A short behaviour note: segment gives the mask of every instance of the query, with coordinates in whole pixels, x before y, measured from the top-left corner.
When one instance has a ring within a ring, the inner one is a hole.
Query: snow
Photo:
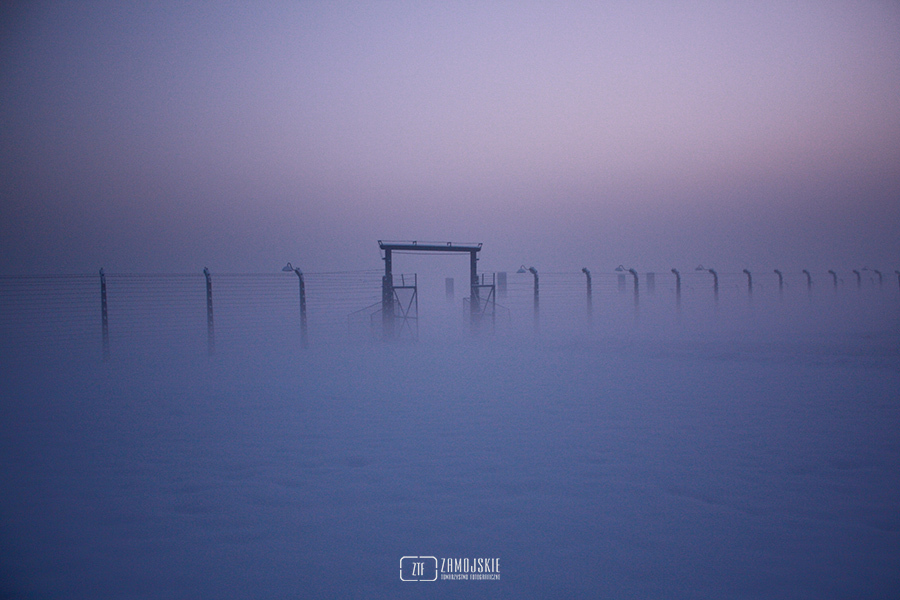
[[[0,409],[0,580],[8,598],[548,598],[896,598],[900,589],[900,341],[895,312],[876,322],[852,321],[848,327],[784,327],[790,320],[753,324],[758,336],[734,331],[646,335],[627,329],[591,334],[463,336],[401,344],[340,342],[315,346],[307,352],[225,353],[212,357],[176,351],[99,363],[94,356],[6,355]],[[397,571],[401,556],[500,557],[500,581],[401,582]]]

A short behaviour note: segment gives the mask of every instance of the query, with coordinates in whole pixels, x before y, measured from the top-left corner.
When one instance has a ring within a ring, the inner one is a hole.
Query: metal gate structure
[[[419,329],[418,324],[418,296],[417,275],[413,273],[413,280],[412,285],[407,285],[406,276],[401,274],[401,285],[392,285],[393,297],[392,304],[396,329],[393,333],[394,337],[402,338],[407,335],[414,340],[418,340]]]
[[[473,330],[477,330],[486,322],[490,321],[491,331],[495,331],[496,327],[496,322],[498,309],[506,311],[508,318],[508,310],[496,303],[496,273],[491,273],[491,283],[485,283],[485,274],[481,274],[481,283],[475,286],[478,292],[475,296],[479,300],[479,305],[473,311],[472,304],[469,298],[464,298],[464,313],[468,314],[472,322]]]
[[[392,339],[412,325],[411,321],[402,308],[403,302],[398,300],[397,289],[408,289],[406,285],[395,286],[392,271],[393,253],[468,253],[470,265],[470,294],[468,306],[472,326],[476,327],[480,319],[483,308],[480,298],[482,288],[477,271],[478,252],[481,250],[482,244],[455,244],[451,242],[386,241],[379,240],[378,244],[383,254],[385,269],[382,281],[382,332],[384,339]],[[401,305],[401,325],[399,330],[396,326],[397,313],[394,308]],[[414,289],[412,296],[417,299],[417,293]],[[411,301],[407,305],[407,312],[412,305]],[[493,296],[493,285],[491,285],[491,296]]]

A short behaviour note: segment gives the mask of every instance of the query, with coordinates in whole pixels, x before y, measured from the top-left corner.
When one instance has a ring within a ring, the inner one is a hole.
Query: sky
[[[894,2],[643,2],[595,2],[13,2],[0,9],[0,274],[199,271],[264,272],[279,270],[287,260],[309,272],[381,267],[377,239],[483,242],[482,270],[515,270],[522,262],[543,269],[612,269],[620,263],[645,271],[692,268],[699,263],[721,269],[900,269],[900,5]]]

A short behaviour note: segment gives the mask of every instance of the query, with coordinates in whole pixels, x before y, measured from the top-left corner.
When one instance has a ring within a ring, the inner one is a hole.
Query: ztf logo
[[[403,581],[436,581],[438,577],[438,572],[437,568],[438,562],[436,557],[430,556],[403,556],[400,561],[400,579]]]
[[[489,558],[479,557],[450,558],[442,557],[439,562],[435,556],[403,556],[400,561],[400,580],[405,581],[435,581],[439,580],[460,581],[500,581],[500,557]]]

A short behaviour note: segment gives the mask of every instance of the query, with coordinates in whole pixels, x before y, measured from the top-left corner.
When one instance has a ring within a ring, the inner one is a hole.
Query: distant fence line
[[[9,347],[49,347],[116,355],[145,347],[176,347],[199,353],[220,350],[235,352],[253,348],[301,350],[307,337],[301,321],[301,293],[311,345],[352,335],[347,317],[381,301],[382,270],[302,273],[300,289],[294,273],[198,273],[0,276],[0,333]],[[712,307],[737,314],[748,306],[771,306],[804,298],[835,299],[881,292],[882,297],[896,297],[900,288],[900,274],[867,269],[820,272],[718,272],[712,269],[643,273],[623,268],[617,270],[505,273],[495,297],[510,322],[500,326],[525,331],[540,326],[543,331],[582,329],[586,322],[609,328],[622,320],[642,318],[651,325],[686,317],[698,319]],[[455,313],[461,322],[465,319],[461,304]]]

